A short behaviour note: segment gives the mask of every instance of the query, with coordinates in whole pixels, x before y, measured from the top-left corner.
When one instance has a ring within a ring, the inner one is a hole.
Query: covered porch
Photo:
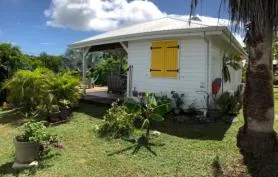
[[[117,100],[122,101],[124,100],[124,94],[120,94],[108,92],[108,87],[106,86],[95,86],[94,88],[86,89],[86,93],[82,98],[82,100],[95,103],[107,104],[111,104],[113,102]]]
[[[120,64],[119,69],[113,71],[111,70],[107,76],[107,83],[104,85],[97,85],[96,83],[98,78],[87,78],[87,72],[89,71],[88,64],[88,57],[91,53],[96,52],[112,52],[110,51],[116,52],[120,50],[125,51],[127,57],[127,43],[121,42],[116,43],[102,44],[97,45],[89,44],[86,46],[78,48],[73,48],[82,52],[82,81],[83,85],[82,89],[83,95],[81,99],[85,101],[104,104],[110,104],[115,101],[118,100],[122,101],[127,95],[127,88],[128,78],[127,80],[128,71],[123,71],[123,62],[121,57]]]

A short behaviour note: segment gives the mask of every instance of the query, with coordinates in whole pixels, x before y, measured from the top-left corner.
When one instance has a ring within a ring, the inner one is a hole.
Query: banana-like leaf
[[[145,119],[141,127],[141,129],[145,129],[149,127],[150,123],[149,119]]]
[[[135,114],[140,112],[141,111],[141,107],[140,104],[136,103],[127,102],[123,104],[123,106],[126,112],[130,114]]]
[[[225,82],[230,82],[231,81],[229,69],[225,64],[222,69],[223,79]]]
[[[155,121],[160,122],[164,120],[164,119],[161,115],[157,114],[152,114],[151,119]]]
[[[146,104],[148,108],[155,108],[157,106],[157,102],[155,96],[152,94],[146,94],[145,97]]]
[[[171,111],[172,107],[171,103],[164,103],[166,104],[162,104],[158,106],[155,108],[154,108],[153,112],[156,114],[158,114],[162,116],[163,116],[167,113]]]

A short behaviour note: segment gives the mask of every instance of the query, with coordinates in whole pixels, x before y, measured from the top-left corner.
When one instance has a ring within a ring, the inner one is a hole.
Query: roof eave
[[[246,58],[248,58],[248,55],[241,45],[231,32],[226,26],[223,31],[224,39],[228,42],[230,42],[233,47]]]
[[[186,36],[203,35],[203,32],[206,32],[208,34],[220,34],[227,27],[219,26],[209,26],[211,27],[199,28],[195,28],[183,29],[173,30],[157,31],[141,33],[132,34],[117,36],[106,38],[93,40],[76,42],[69,45],[70,48],[81,48],[89,46],[106,44],[118,42],[131,41],[143,39],[152,39],[162,37],[171,37]]]

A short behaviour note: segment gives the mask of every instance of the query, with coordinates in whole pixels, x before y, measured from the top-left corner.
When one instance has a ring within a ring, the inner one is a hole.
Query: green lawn
[[[274,88],[274,94],[275,102],[276,104],[277,103],[276,105],[275,103],[275,110],[275,114],[278,114],[278,93],[278,88]]]
[[[181,125],[165,123],[158,128],[163,133],[152,141],[158,146],[152,146],[152,150],[157,156],[142,147],[136,154],[132,154],[133,151],[131,143],[123,140],[107,140],[96,137],[92,127],[97,124],[107,108],[100,106],[85,104],[81,104],[79,109],[74,112],[72,120],[65,124],[49,128],[58,135],[65,146],[65,150],[53,150],[36,171],[27,171],[19,172],[19,176],[56,177],[87,177],[131,176],[190,176],[194,177],[209,176],[217,176],[218,172],[226,174],[230,173],[237,174],[241,172],[234,172],[233,167],[237,166],[238,160],[241,157],[236,146],[236,136],[238,128],[242,125],[242,115],[239,116],[239,121],[230,126],[224,123],[206,124],[197,124],[189,123]],[[0,111],[0,176],[4,177],[18,175],[11,168],[14,158],[13,138],[18,132],[17,127],[22,124],[24,120],[20,119],[17,115],[10,112]]]

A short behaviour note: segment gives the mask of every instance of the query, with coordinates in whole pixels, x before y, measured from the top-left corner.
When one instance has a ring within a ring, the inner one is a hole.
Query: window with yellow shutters
[[[178,41],[154,41],[156,42],[152,42],[152,46],[151,48],[152,52],[151,63],[151,67],[150,71],[152,77],[162,77],[173,78],[177,78],[177,73],[179,72],[178,65],[178,52],[179,48]]]
[[[153,42],[152,44],[151,51],[152,49],[151,64],[151,70],[150,68],[151,76],[154,77],[163,77],[164,69],[164,42]]]

